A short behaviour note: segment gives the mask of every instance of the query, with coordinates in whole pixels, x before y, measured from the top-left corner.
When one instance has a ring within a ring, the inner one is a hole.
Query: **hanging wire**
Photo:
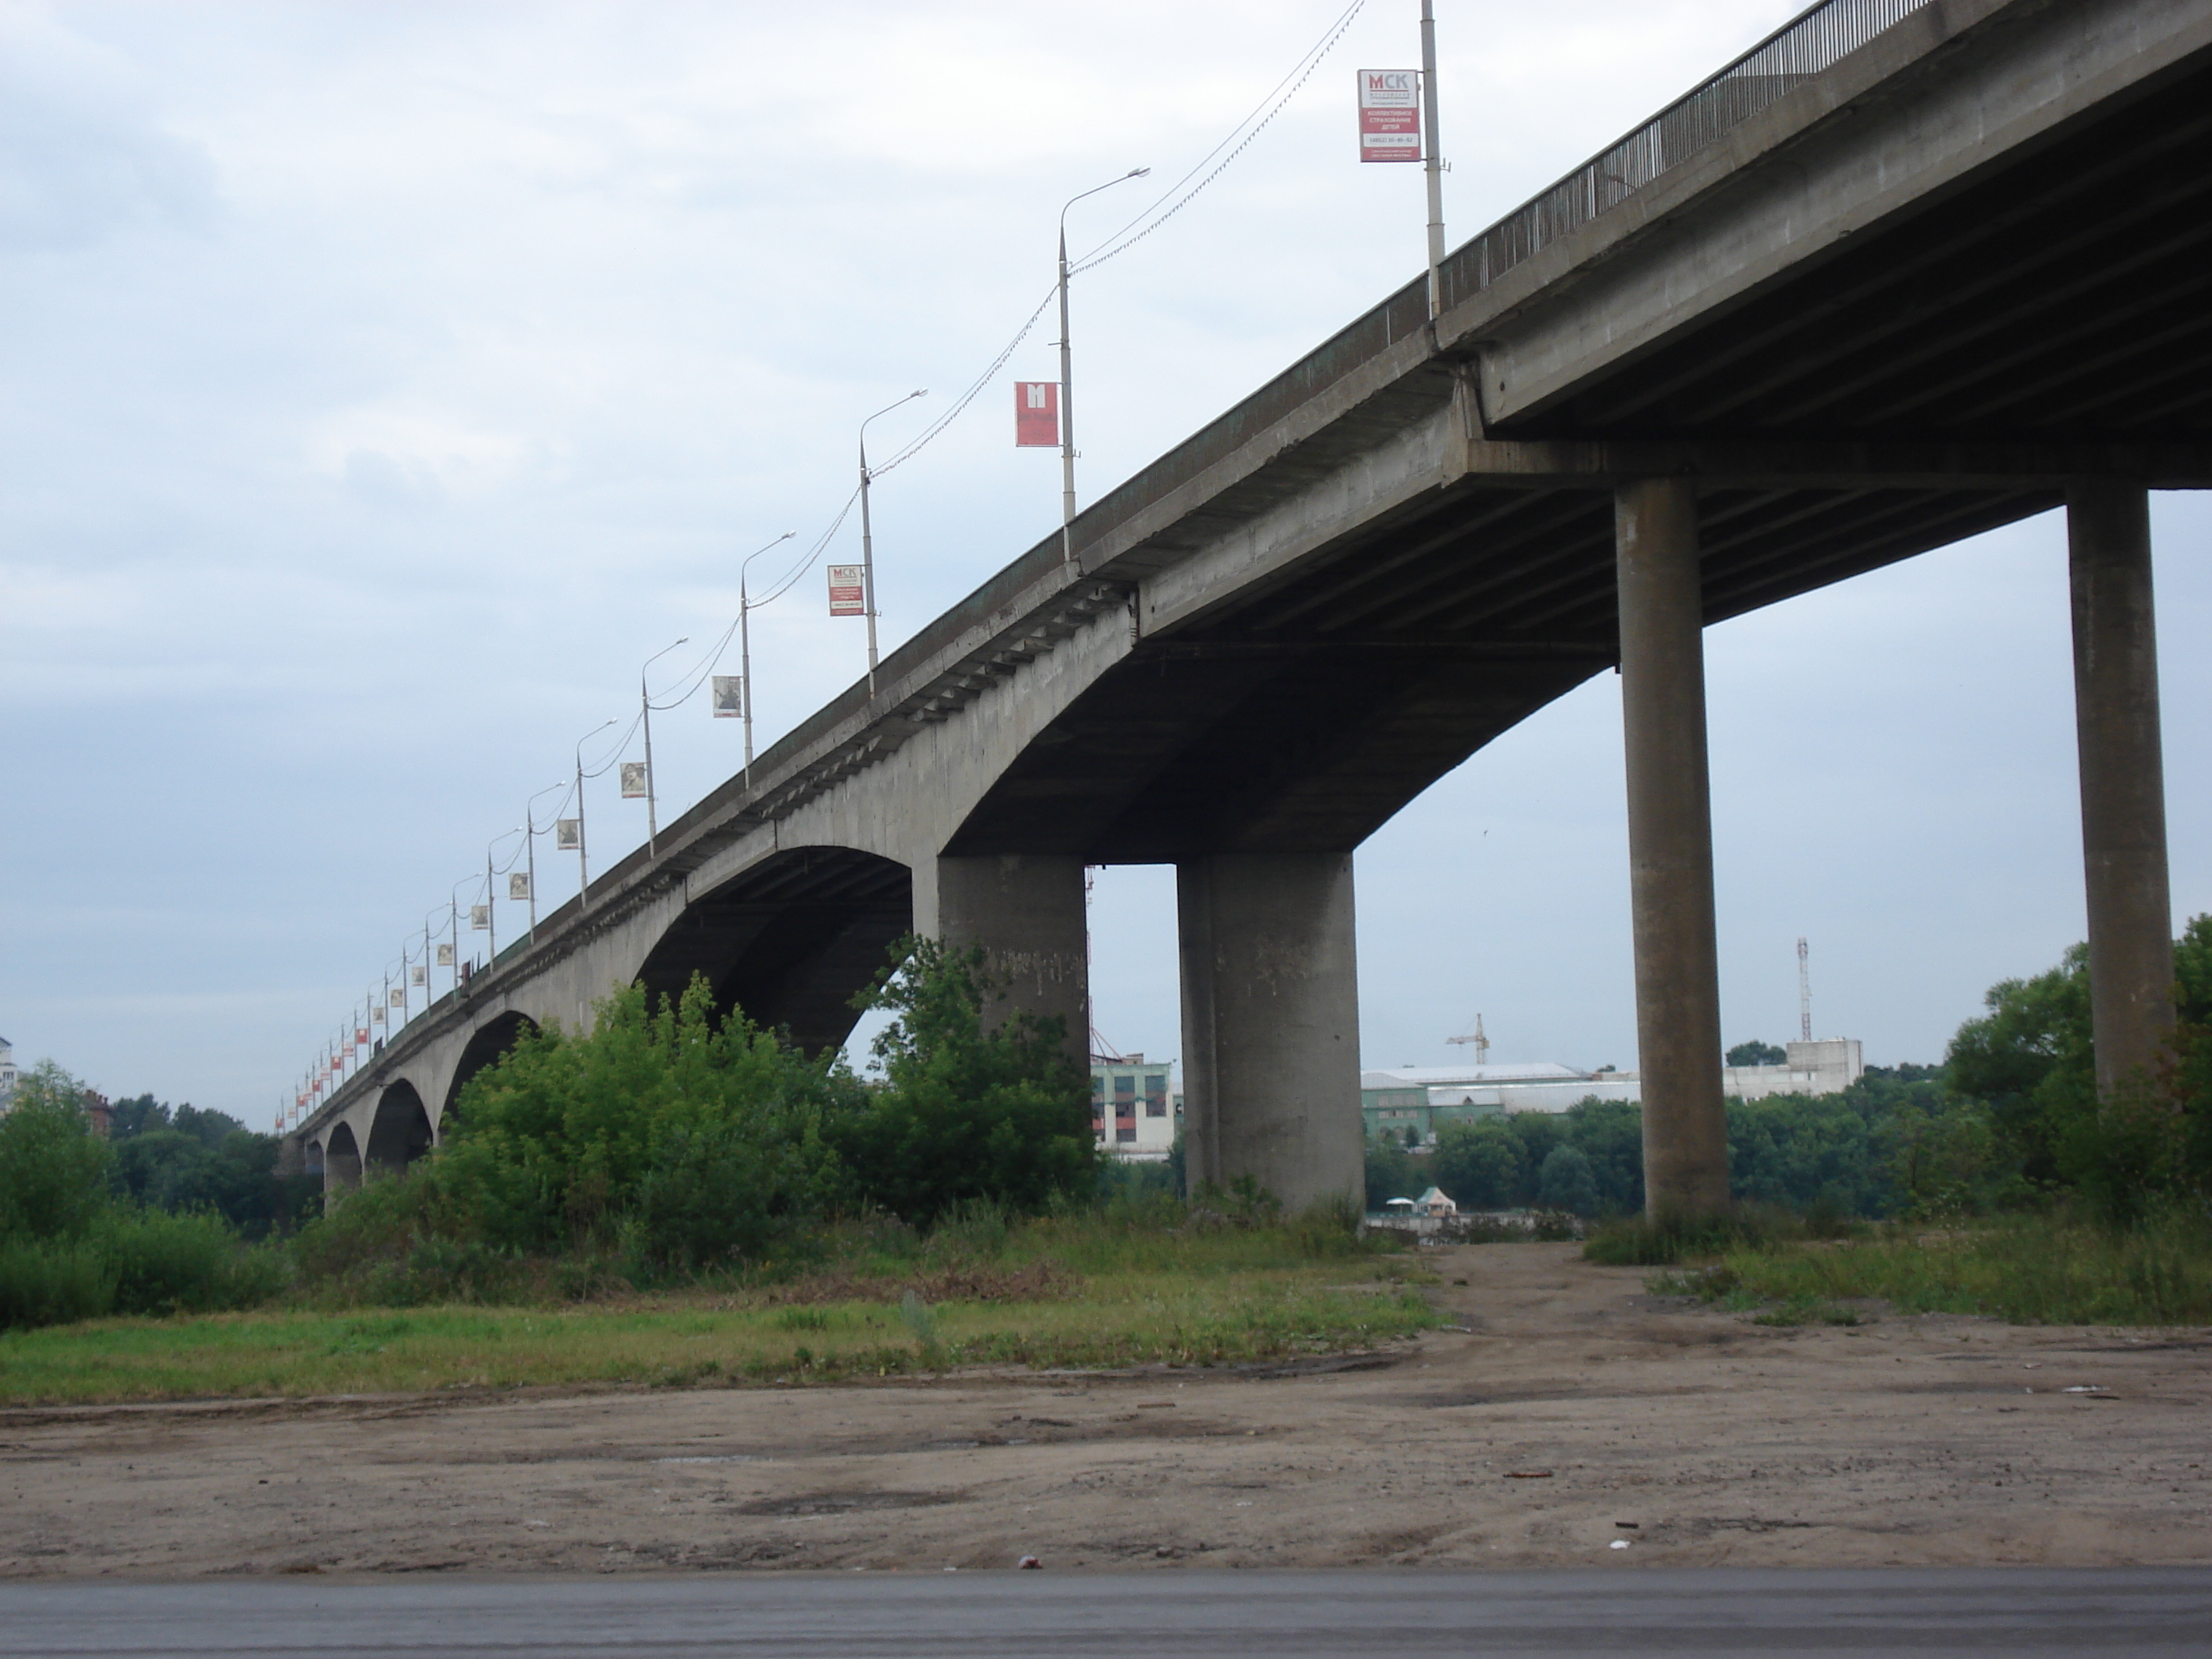
[[[1356,0],[1324,33],[1322,37],[1235,130],[1158,198],[1069,267],[1071,276],[1093,268],[1138,243],[1164,224],[1226,170],[1303,88],[1347,31],[1363,8],[1366,0]],[[1218,155],[1221,161],[1163,212],[1158,209]],[[1220,153],[1233,143],[1225,156]]]
[[[871,470],[872,477],[881,477],[919,453],[944,431],[987,389],[1033,330],[1056,295],[1056,287],[1048,290],[1016,333],[988,366],[934,422],[887,460]]]
[[[1071,276],[1094,268],[1140,242],[1171,219],[1224,173],[1302,89],[1364,9],[1366,0],[1354,0],[1245,119],[1156,199],[1070,267]],[[1053,301],[1057,288],[1048,290],[1002,349],[934,421],[883,463],[871,469],[871,477],[882,477],[921,453],[952,425],[997,377],[1033,331]],[[760,600],[748,602],[745,610],[760,608],[782,596],[814,568],[845,522],[861,494],[856,486],[825,531]],[[664,702],[645,701],[650,708],[665,710],[680,707],[705,684],[740,624],[734,620],[695,670],[678,680],[683,690]],[[601,777],[617,765],[644,719],[644,709],[631,720],[599,765],[581,769],[581,779]],[[556,819],[578,791],[574,781],[554,815]],[[522,859],[520,844],[500,873],[507,873]],[[481,880],[487,903],[494,897],[489,873]]]
[[[812,568],[836,535],[859,499],[860,490],[856,486],[833,521],[790,570],[773,582],[764,597],[745,602],[745,611],[762,608],[786,592]],[[739,619],[734,619],[700,664],[676,682],[685,689],[664,702],[648,702],[654,710],[670,710],[685,702],[702,687],[738,629]]]

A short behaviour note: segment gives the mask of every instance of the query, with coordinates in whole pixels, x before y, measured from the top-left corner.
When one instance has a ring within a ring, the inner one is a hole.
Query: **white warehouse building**
[[[1360,1082],[1364,1133],[1370,1138],[1386,1129],[1401,1136],[1411,1127],[1425,1143],[1444,1122],[1522,1112],[1563,1112],[1586,1098],[1630,1101],[1640,1099],[1640,1073],[1607,1069],[1589,1072],[1552,1062],[1481,1064],[1451,1067],[1406,1067],[1363,1072]],[[1838,1092],[1857,1080],[1863,1072],[1861,1041],[1855,1038],[1790,1042],[1782,1065],[1723,1067],[1723,1094],[1751,1101],[1781,1094],[1818,1095]]]

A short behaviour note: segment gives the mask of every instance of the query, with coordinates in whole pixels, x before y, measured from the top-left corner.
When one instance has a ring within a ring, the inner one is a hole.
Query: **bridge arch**
[[[511,1010],[493,1017],[472,1034],[461,1053],[446,1091],[437,1121],[440,1139],[451,1129],[456,1102],[463,1088],[473,1077],[507,1054],[525,1034],[537,1032],[538,1023],[526,1014]]]
[[[363,1162],[368,1173],[388,1176],[404,1175],[410,1165],[431,1150],[436,1139],[428,1111],[416,1088],[404,1079],[386,1087],[378,1097],[368,1132]]]
[[[331,1127],[321,1148],[325,1196],[357,1188],[361,1182],[362,1162],[360,1149],[351,1126],[342,1119]]]
[[[913,879],[908,866],[872,853],[842,847],[817,846],[782,849],[691,902],[651,948],[638,976],[653,1000],[680,995],[697,973],[712,985],[718,1012],[738,1006],[761,1026],[787,1029],[794,1042],[809,1052],[842,1046],[859,1018],[849,1000],[883,967],[889,947],[913,926]]]

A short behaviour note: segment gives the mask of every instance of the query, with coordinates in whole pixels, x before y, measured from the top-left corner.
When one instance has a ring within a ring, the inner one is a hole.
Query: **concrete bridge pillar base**
[[[2148,492],[2141,483],[2108,478],[2082,478],[2069,483],[2067,510],[2095,1076],[2100,1095],[2154,1070],[2168,1045],[2173,1023],[2171,918]]]
[[[1668,477],[1625,483],[1616,493],[1616,545],[1646,1209],[1653,1216],[1718,1213],[1729,1202],[1728,1143],[1723,1105],[1696,496],[1690,479]]]
[[[1090,1024],[1086,919],[1082,860],[1075,856],[1011,854],[980,857],[944,857],[937,860],[935,934],[955,947],[981,944],[989,951],[991,969],[1004,983],[1005,1000],[996,1018],[1018,1012],[1064,1020],[1069,1053],[1088,1065]]]
[[[1321,1198],[1360,1199],[1364,1186],[1352,869],[1349,854],[1216,854],[1177,865],[1187,1163],[1189,1182],[1229,1184],[1248,1176],[1295,1211]]]

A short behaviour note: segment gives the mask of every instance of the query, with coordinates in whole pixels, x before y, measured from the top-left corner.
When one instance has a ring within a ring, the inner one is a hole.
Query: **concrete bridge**
[[[2168,915],[2146,490],[2212,486],[2212,0],[1831,0],[1446,259],[1433,319],[1424,276],[1083,513],[1066,560],[1057,533],[1006,567],[764,755],[492,965],[398,1033],[298,1132],[331,1187],[404,1165],[434,1144],[459,1087],[532,1022],[580,1023],[619,983],[674,993],[702,971],[718,994],[814,1048],[842,1042],[856,1018],[848,1003],[906,930],[986,944],[1013,980],[1015,1001],[1085,1028],[1085,865],[1172,861],[1177,871],[1190,1167],[1197,1176],[1252,1176],[1294,1203],[1360,1184],[1352,849],[1409,800],[1491,739],[1592,676],[1617,670],[1625,701],[1636,968],[1650,1202],[1705,1209],[1727,1196],[1700,628],[2062,504],[2069,510],[2096,1045],[2106,1084],[2153,1057],[2170,1016]]]

